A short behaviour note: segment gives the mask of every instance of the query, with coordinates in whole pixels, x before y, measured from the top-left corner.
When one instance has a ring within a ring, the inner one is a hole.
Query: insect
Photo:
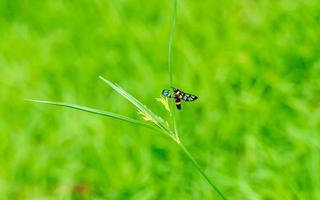
[[[197,99],[198,99],[198,97],[192,94],[189,94],[182,91],[176,88],[173,88],[173,95],[171,94],[171,90],[169,89],[164,89],[162,90],[162,94],[164,97],[173,98],[175,99],[175,102],[177,109],[181,110],[181,100],[186,101],[193,101]]]

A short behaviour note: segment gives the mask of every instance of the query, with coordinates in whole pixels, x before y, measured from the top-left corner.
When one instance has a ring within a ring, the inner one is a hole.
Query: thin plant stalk
[[[177,144],[179,145],[179,146],[185,154],[191,161],[193,164],[197,169],[200,173],[210,185],[215,192],[217,192],[222,199],[226,200],[226,198],[223,194],[218,188],[209,178],[204,171],[200,166],[193,156],[190,153],[182,143]]]
[[[173,0],[173,13],[172,24],[169,41],[168,48],[168,64],[169,80],[169,84],[170,88],[173,88],[173,73],[172,54],[172,49],[174,37],[175,30],[176,28],[177,10],[177,0]],[[174,128],[174,133],[175,133],[174,137],[176,138],[177,143],[180,143],[180,139],[179,138],[177,125],[176,120],[174,105],[174,103],[172,100],[170,103],[170,108],[172,112],[170,116],[171,116],[171,120]]]
[[[172,87],[173,87],[173,76],[172,59],[172,49],[174,37],[174,35],[176,27],[177,4],[177,0],[173,0],[173,12],[172,25],[170,35],[168,47],[168,62],[169,80],[169,86]]]
[[[171,109],[172,113],[170,116],[171,116],[174,129],[174,133],[175,141],[185,154],[191,161],[200,173],[210,185],[213,189],[213,190],[217,192],[222,199],[226,199],[226,198],[223,194],[218,188],[209,178],[201,167],[195,159],[181,142],[179,138],[178,127],[177,127],[175,111],[173,101],[171,101],[170,104]],[[172,89],[173,87],[173,76],[172,55],[172,50],[174,35],[176,27],[177,9],[177,0],[173,0],[173,15],[172,24],[169,41],[168,50],[168,63],[169,81],[169,85]]]

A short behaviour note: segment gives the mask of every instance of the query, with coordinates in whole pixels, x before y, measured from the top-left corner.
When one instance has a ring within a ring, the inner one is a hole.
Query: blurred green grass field
[[[127,0],[63,1],[1,0],[0,8],[0,199],[127,199],[138,200],[161,199],[219,199],[178,148],[172,142],[152,131],[114,120],[72,110],[24,102],[24,98],[31,98],[75,103],[139,118],[135,108],[98,79],[99,74],[119,84],[153,110],[165,116],[166,112],[156,100],[162,89],[168,87],[167,58],[167,48],[171,24],[172,4],[171,0],[159,1]],[[276,0],[266,1],[234,0],[220,1],[206,0],[200,1],[178,0],[178,20],[173,50],[174,80],[175,86],[199,96],[199,101],[192,103],[185,103],[177,115],[182,140],[199,162],[213,181],[229,199],[320,199],[320,0]]]

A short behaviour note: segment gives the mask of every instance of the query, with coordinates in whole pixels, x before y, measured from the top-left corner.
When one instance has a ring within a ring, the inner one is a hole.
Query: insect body
[[[181,110],[181,100],[186,101],[193,101],[197,99],[198,97],[194,95],[186,93],[176,88],[173,88],[173,94],[171,94],[171,90],[170,89],[166,89],[162,90],[162,95],[169,98],[174,98],[177,109]]]

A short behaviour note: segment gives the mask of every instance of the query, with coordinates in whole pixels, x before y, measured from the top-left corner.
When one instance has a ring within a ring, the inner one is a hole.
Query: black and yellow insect
[[[171,95],[171,90],[169,89],[163,89],[162,91],[162,95],[169,98],[174,98],[177,109],[181,110],[181,100],[186,101],[193,101],[197,99],[198,99],[198,97],[192,94],[189,94],[182,91],[176,88],[173,88],[173,95]]]

